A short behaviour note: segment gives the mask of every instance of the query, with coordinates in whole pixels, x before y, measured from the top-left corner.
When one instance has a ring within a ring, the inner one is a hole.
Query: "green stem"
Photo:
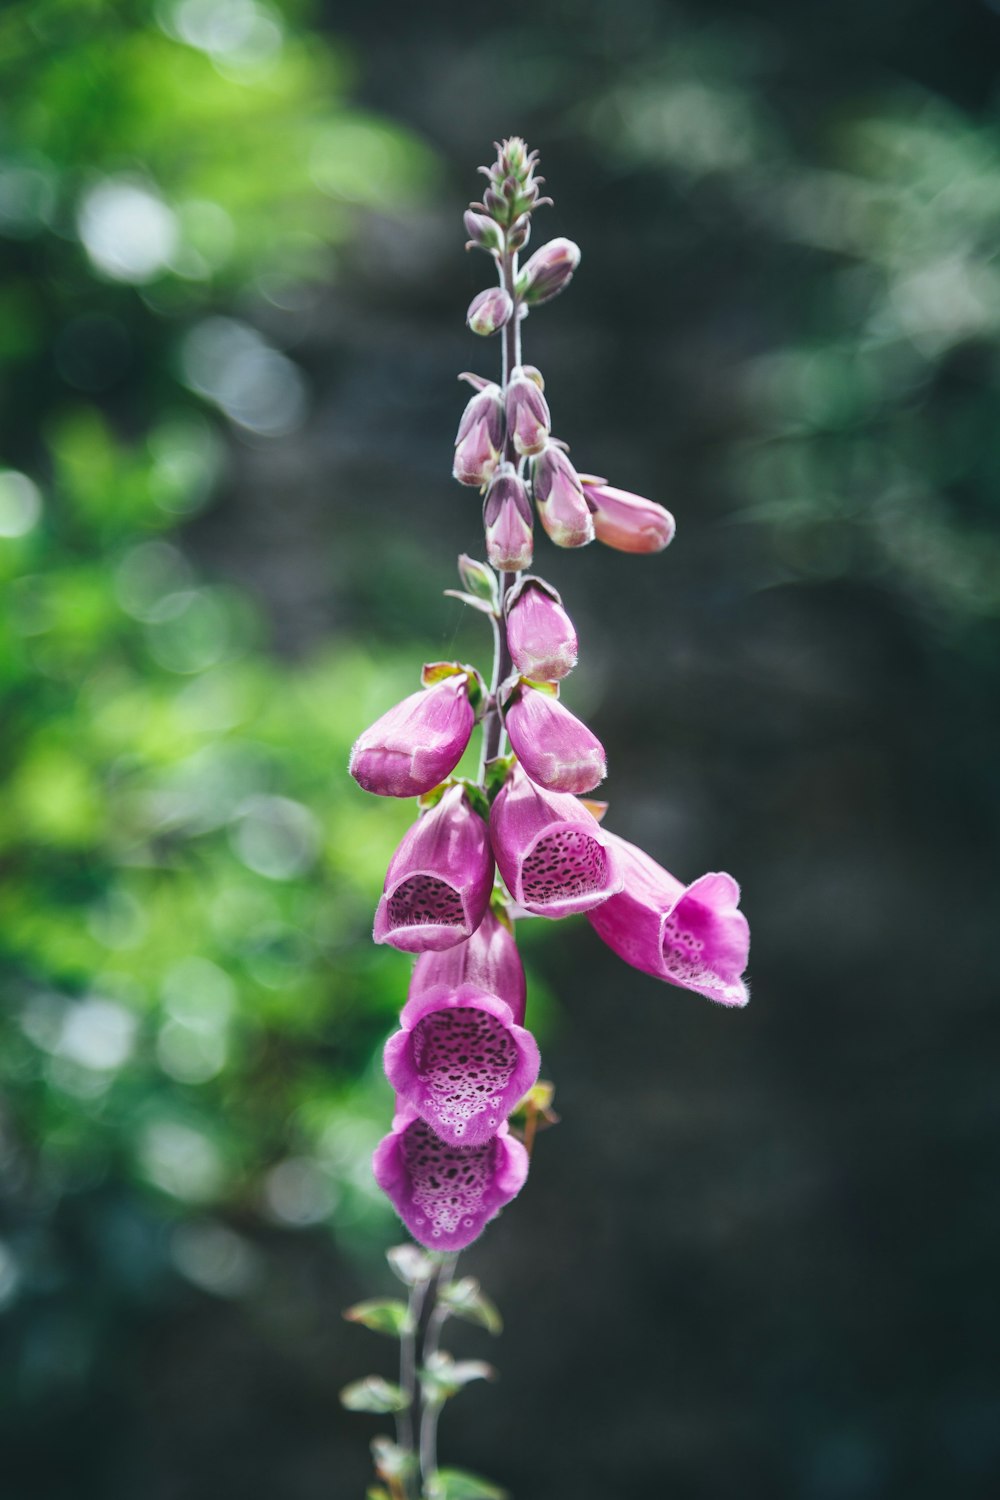
[[[412,1453],[414,1445],[414,1405],[417,1393],[416,1380],[416,1341],[429,1282],[416,1282],[411,1288],[408,1300],[407,1332],[402,1335],[400,1341],[400,1388],[408,1399],[405,1409],[396,1415],[397,1444],[408,1453]],[[408,1477],[403,1483],[403,1500],[411,1500],[410,1481]]]
[[[435,1287],[435,1304],[428,1319],[422,1353],[423,1363],[426,1367],[429,1359],[438,1352],[442,1330],[449,1314],[447,1308],[440,1302],[440,1291],[453,1281],[459,1254],[455,1253],[446,1257],[441,1264]],[[437,1469],[437,1429],[442,1403],[424,1400],[420,1431],[420,1469],[422,1482],[425,1486]]]

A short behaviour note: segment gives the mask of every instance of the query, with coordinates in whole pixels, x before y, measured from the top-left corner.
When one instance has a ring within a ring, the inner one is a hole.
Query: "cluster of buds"
[[[495,648],[491,685],[470,665],[439,662],[424,668],[422,687],[363,732],[352,752],[350,771],[366,791],[421,800],[419,814],[388,866],[373,937],[417,957],[399,1029],[386,1044],[384,1066],[398,1103],[391,1132],[375,1152],[374,1175],[415,1239],[432,1250],[455,1251],[469,1244],[522,1187],[528,1171],[528,1149],[509,1122],[539,1076],[539,1050],[525,1022],[526,984],[514,934],[516,919],[585,914],[597,935],[627,963],[667,982],[732,1007],[744,1005],[749,934],[733,878],[712,872],[687,885],[600,824],[605,807],[586,798],[606,776],[606,754],[597,736],[560,701],[560,688],[578,660],[577,633],[556,589],[527,570],[533,563],[533,513],[556,546],[573,549],[596,539],[627,553],[659,553],[673,537],[674,520],[662,506],[576,471],[552,429],[541,373],[521,360],[521,325],[530,308],[547,302],[568,285],[581,257],[575,244],[554,239],[517,268],[540,198],[535,155],[516,138],[500,145],[482,201],[471,206],[465,220],[470,246],[485,250],[496,263],[499,284],[474,298],[467,321],[476,334],[503,333],[501,382],[465,375],[475,390],[458,427],[454,472],[460,483],[483,490],[487,563],[460,558],[461,599],[492,618]],[[478,723],[484,738],[478,777],[462,777],[457,769]]]

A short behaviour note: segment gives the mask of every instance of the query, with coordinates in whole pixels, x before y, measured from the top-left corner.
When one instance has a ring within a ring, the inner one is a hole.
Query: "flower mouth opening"
[[[452,1007],[428,1015],[413,1029],[413,1059],[422,1091],[427,1091],[422,1103],[451,1135],[461,1137],[470,1123],[486,1112],[490,1129],[497,1129],[505,1116],[504,1095],[518,1062],[518,1049],[507,1027],[496,1017],[475,1007]]]
[[[461,897],[454,887],[439,878],[419,873],[401,882],[387,903],[387,912],[391,929],[427,925],[465,927],[465,914]]]
[[[604,889],[608,878],[608,855],[602,844],[583,829],[569,824],[549,831],[542,836],[522,864],[521,877],[521,896],[523,900],[535,904],[585,897]]]
[[[410,1180],[414,1219],[422,1240],[434,1240],[453,1235],[461,1228],[472,1229],[484,1210],[484,1200],[494,1172],[496,1157],[496,1140],[491,1139],[479,1147],[454,1146],[440,1139],[421,1118],[406,1129],[401,1140],[402,1160]]]

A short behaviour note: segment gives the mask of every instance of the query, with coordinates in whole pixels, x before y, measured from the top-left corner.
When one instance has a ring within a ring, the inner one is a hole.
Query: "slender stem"
[[[425,1367],[439,1349],[442,1330],[449,1314],[447,1308],[440,1302],[440,1291],[453,1280],[458,1259],[458,1253],[445,1257],[438,1274],[435,1291],[435,1304],[429,1317],[423,1345],[422,1357]],[[424,1400],[420,1432],[420,1470],[424,1485],[437,1470],[437,1430],[441,1407],[441,1403]]]
[[[413,1452],[414,1438],[413,1408],[416,1396],[416,1341],[429,1282],[416,1282],[411,1288],[408,1301],[408,1331],[400,1337],[400,1387],[407,1399],[407,1406],[396,1415],[397,1444],[408,1452]],[[409,1480],[403,1489],[402,1500],[409,1500]]]

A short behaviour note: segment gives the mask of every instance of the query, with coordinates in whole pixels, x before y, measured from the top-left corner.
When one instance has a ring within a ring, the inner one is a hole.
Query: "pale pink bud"
[[[472,300],[467,313],[467,323],[472,332],[482,336],[489,336],[499,331],[509,320],[513,313],[514,305],[511,297],[506,289],[499,286],[487,289],[479,294]]]
[[[489,383],[468,402],[458,428],[453,473],[458,482],[480,488],[488,482],[498,462],[503,441],[504,404],[500,387]]]
[[[505,712],[505,726],[513,750],[525,773],[538,785],[548,790],[583,794],[595,788],[606,775],[606,755],[602,745],[588,728],[549,693],[521,684],[515,690]]]
[[[518,276],[517,291],[519,298],[530,305],[538,305],[551,299],[568,286],[581,259],[580,248],[567,238],[556,238],[539,248],[528,260]]]
[[[599,541],[617,550],[637,554],[655,553],[664,549],[672,539],[675,531],[674,517],[663,507],[643,497],[611,487],[601,482],[595,482],[585,476],[582,480],[583,491],[593,516],[594,530]]]
[[[533,465],[532,488],[543,528],[556,545],[566,548],[580,547],[592,541],[595,535],[595,524],[577,473],[563,450],[554,444],[548,444]]]
[[[531,566],[533,551],[533,526],[531,506],[525,486],[509,466],[505,471],[495,476],[488,490],[484,506],[484,522],[489,562],[498,572],[515,572]]]
[[[508,595],[507,612],[507,641],[513,663],[519,673],[534,680],[553,681],[565,677],[576,665],[578,650],[577,636],[571,620],[563,608],[558,594],[540,579],[529,578],[522,581],[513,595]]]
[[[511,434],[516,452],[521,455],[539,453],[545,445],[550,431],[550,416],[548,406],[538,384],[518,366],[512,373],[506,392],[506,415],[508,432]]]
[[[400,702],[364,731],[351,750],[349,772],[364,790],[380,795],[400,797],[420,796],[440,784],[457,765],[468,743],[476,719],[470,699],[469,677],[465,672],[443,678]]]

